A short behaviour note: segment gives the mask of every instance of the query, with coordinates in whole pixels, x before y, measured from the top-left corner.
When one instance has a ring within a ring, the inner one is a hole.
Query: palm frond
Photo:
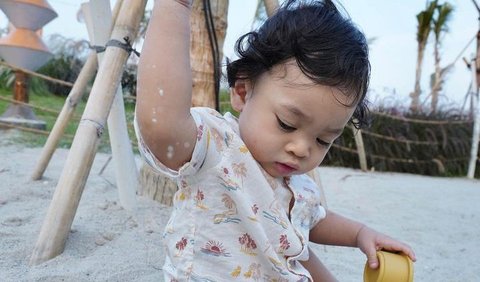
[[[440,86],[443,86],[444,82],[445,82],[446,78],[451,72],[454,68],[454,64],[452,63],[445,67],[440,69],[439,73],[440,75]],[[430,88],[433,88],[434,84],[435,86],[436,78],[436,72],[432,72],[430,76]]]
[[[416,17],[417,17],[418,26],[417,33],[417,42],[420,44],[424,45],[428,39],[430,32],[432,28],[432,22],[437,5],[438,1],[437,0],[433,0],[427,4],[427,8],[419,13]]]
[[[437,17],[433,20],[434,26],[434,33],[436,38],[440,38],[441,34],[444,32],[448,32],[448,23],[451,19],[454,9],[454,8],[450,3],[446,2],[443,4],[438,6],[437,9]]]

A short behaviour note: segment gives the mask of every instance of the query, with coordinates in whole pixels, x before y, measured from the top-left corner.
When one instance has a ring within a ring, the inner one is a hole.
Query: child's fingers
[[[409,256],[410,259],[415,262],[416,261],[416,257],[414,252],[410,247],[406,246],[401,251],[408,256]]]
[[[415,253],[413,251],[409,246],[402,244],[401,249],[400,247],[400,251],[407,255],[412,261],[416,261]]]
[[[370,252],[366,253],[367,258],[367,262],[370,268],[374,269],[378,268],[379,265],[378,260],[375,249],[372,250],[374,251],[368,251]]]
[[[416,261],[416,257],[415,254],[411,248],[407,245],[397,241],[386,241],[388,242],[384,242],[384,244],[381,244],[381,248],[386,250],[388,251],[392,251],[401,252],[407,255],[412,261]]]

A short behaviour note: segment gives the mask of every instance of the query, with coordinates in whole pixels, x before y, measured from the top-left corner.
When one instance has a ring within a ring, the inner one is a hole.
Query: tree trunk
[[[425,49],[425,45],[423,44],[419,44],[418,49],[417,63],[416,67],[415,84],[414,90],[410,95],[411,99],[412,98],[410,107],[410,111],[414,112],[418,112],[420,107],[420,100],[421,88],[420,84],[422,69],[422,65],[424,54]]]
[[[435,67],[435,71],[434,82],[432,83],[431,96],[431,112],[434,113],[437,111],[439,94],[441,89],[442,79],[440,63],[439,47],[439,43],[437,41],[435,44],[434,51]]]
[[[224,0],[210,0],[211,12],[215,29],[215,32],[218,44],[219,56],[220,61],[217,66],[213,65],[214,59],[212,54],[212,50],[205,18],[205,12],[203,6],[203,1],[194,1],[192,9],[191,26],[191,47],[190,49],[193,80],[192,101],[192,106],[202,106],[214,108],[216,105],[214,71],[214,66],[220,71],[220,66],[223,55],[223,46],[226,33],[228,8],[228,1]]]
[[[191,46],[190,50],[193,81],[192,90],[192,106],[201,106],[215,108],[216,104],[215,89],[214,70],[212,50],[205,18],[205,13],[203,7],[203,1],[193,1],[191,21]],[[153,199],[165,205],[172,205],[173,197],[178,188],[175,182],[164,176],[153,171],[148,165],[144,164],[141,169],[139,194]],[[223,46],[226,33],[227,24],[228,0],[211,0],[210,3],[211,12],[215,28],[215,32],[218,44],[219,56],[220,60],[223,58]],[[220,71],[220,61],[217,69]]]
[[[173,202],[173,197],[178,189],[176,183],[169,178],[164,176],[163,174],[156,173],[149,165],[143,164],[140,170],[140,182],[141,184],[138,191],[139,195],[145,196],[161,203],[165,205],[171,206]]]

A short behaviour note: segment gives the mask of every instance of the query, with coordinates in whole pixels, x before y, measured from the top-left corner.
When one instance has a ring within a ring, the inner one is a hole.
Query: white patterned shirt
[[[295,175],[288,178],[274,178],[268,175],[254,159],[240,137],[237,119],[229,113],[223,116],[211,109],[198,107],[190,109],[198,130],[197,138],[191,160],[176,171],[168,168],[155,158],[143,141],[136,123],[135,125],[140,151],[147,163],[156,170],[176,180],[179,189],[174,196],[172,213],[164,232],[164,241],[166,249],[166,261],[163,269],[166,281],[311,281],[310,273],[297,261],[308,259],[309,231],[327,214],[320,203],[320,194],[318,188],[312,180],[305,175]]]

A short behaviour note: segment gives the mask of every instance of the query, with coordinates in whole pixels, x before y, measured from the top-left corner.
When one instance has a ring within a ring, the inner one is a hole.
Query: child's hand
[[[369,267],[373,269],[377,268],[379,264],[376,254],[377,251],[382,250],[397,252],[401,252],[409,256],[412,261],[416,261],[415,255],[412,249],[407,245],[392,238],[388,236],[378,232],[364,225],[357,233],[357,247],[359,247],[362,252],[366,254]]]

